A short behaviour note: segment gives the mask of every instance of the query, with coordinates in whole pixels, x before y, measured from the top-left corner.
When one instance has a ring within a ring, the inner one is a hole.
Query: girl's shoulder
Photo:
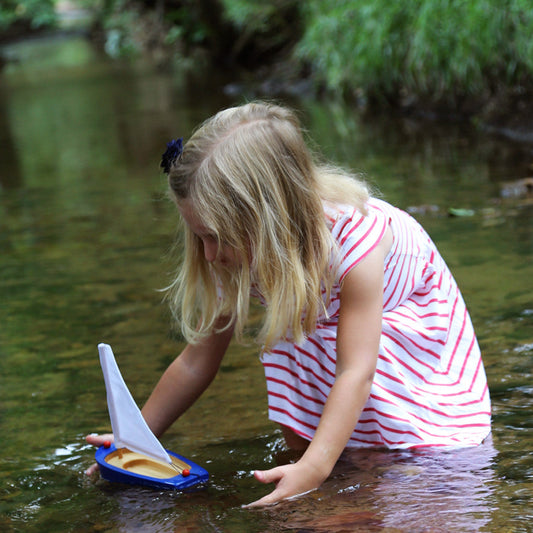
[[[371,198],[365,204],[366,213],[363,213],[360,209],[355,206],[347,204],[335,204],[328,202],[324,202],[324,212],[327,226],[333,234],[347,227],[373,225],[376,220],[385,221],[389,220],[392,212],[395,208],[382,200]]]
[[[337,245],[337,260],[339,264],[338,274],[341,281],[350,270],[363,259],[377,246],[384,236],[390,217],[388,209],[393,207],[382,201],[371,198],[365,206],[367,213],[362,213],[357,207],[343,204],[325,205],[324,210],[327,223],[333,238]]]
[[[326,223],[331,232],[332,230],[340,224],[346,221],[362,215],[356,207],[348,204],[340,204],[328,202],[323,202],[324,212]]]

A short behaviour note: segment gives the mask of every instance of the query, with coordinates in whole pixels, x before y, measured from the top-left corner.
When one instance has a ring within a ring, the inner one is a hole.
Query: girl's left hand
[[[318,488],[325,478],[323,474],[319,470],[304,464],[300,461],[298,462],[273,468],[265,471],[254,471],[254,477],[259,481],[265,483],[275,483],[276,487],[272,492],[260,499],[245,506],[246,507],[256,507],[270,505],[280,502],[282,500],[299,496]]]
[[[100,435],[94,434],[90,434],[86,436],[86,441],[91,444],[97,447],[104,445],[105,441],[113,442],[114,438],[113,434],[106,434]],[[99,469],[98,465],[95,463],[89,467],[85,472],[86,475],[90,476],[93,474]]]

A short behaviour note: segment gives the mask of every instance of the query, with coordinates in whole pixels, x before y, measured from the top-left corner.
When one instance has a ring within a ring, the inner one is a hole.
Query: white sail
[[[125,447],[132,451],[143,454],[152,458],[171,463],[171,459],[159,441],[149,428],[128,389],[123,379],[110,346],[102,343],[98,345],[101,366],[104,376],[107,395],[107,400],[109,413],[114,436],[115,448]]]

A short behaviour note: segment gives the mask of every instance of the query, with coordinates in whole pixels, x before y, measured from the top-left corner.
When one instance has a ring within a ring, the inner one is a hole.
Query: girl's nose
[[[216,259],[218,251],[218,243],[213,239],[203,239],[204,256],[207,262],[212,262]]]

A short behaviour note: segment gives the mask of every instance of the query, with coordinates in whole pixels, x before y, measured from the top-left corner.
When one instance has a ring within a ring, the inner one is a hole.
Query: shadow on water
[[[0,86],[0,143],[2,146],[0,153],[0,187],[3,189],[13,189],[21,186],[21,173],[15,148],[15,144],[12,136],[7,114],[7,97],[3,92],[2,86]]]
[[[160,292],[175,267],[171,250],[178,217],[165,197],[165,182],[158,168],[160,154],[169,138],[188,136],[193,127],[219,109],[246,98],[224,95],[224,76],[214,73],[195,74],[139,63],[112,62],[100,56],[81,37],[22,42],[3,51],[12,60],[0,75],[0,426],[3,438],[0,468],[0,531],[229,531],[233,532],[450,531],[530,531],[533,490],[533,441],[531,417],[533,406],[533,284],[531,274],[533,243],[532,199],[501,194],[506,184],[526,177],[533,160],[532,149],[484,137],[463,125],[442,127],[386,117],[361,117],[342,104],[292,98],[288,103],[298,108],[310,134],[327,157],[364,173],[389,201],[414,213],[434,238],[462,287],[482,346],[493,402],[493,439],[478,448],[443,452],[356,451],[344,454],[330,479],[317,491],[274,507],[253,511],[241,508],[270,490],[255,483],[251,471],[288,460],[278,430],[266,419],[266,390],[255,346],[232,346],[212,387],[164,436],[164,445],[207,467],[212,477],[208,486],[192,493],[172,493],[114,485],[82,474],[92,461],[93,450],[83,442],[86,432],[109,430],[104,387],[96,349],[97,342],[110,342],[133,396],[142,404],[161,373],[183,345],[170,330],[168,313]]]

